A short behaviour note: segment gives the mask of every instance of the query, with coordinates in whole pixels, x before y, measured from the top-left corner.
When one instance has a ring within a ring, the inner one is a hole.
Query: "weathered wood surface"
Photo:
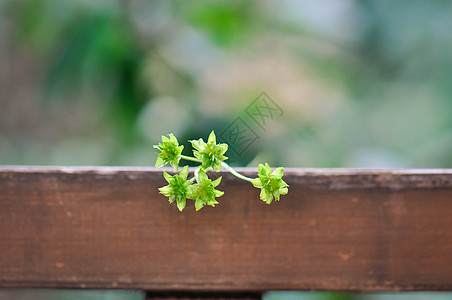
[[[226,173],[218,189],[226,191],[216,208],[207,207],[196,213],[191,206],[181,213],[162,196],[158,194],[157,188],[166,184],[159,169],[145,168],[5,167],[0,167],[0,287],[93,288],[126,288],[162,291],[255,291],[280,289],[351,290],[452,290],[452,170],[434,170],[379,171],[371,170],[287,170],[285,179],[290,186],[289,194],[276,203],[267,205],[260,201],[258,190]],[[245,174],[255,175],[254,170],[242,169]]]

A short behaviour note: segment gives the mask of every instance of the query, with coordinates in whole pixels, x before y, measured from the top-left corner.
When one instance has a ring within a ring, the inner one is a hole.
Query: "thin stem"
[[[202,160],[192,157],[189,156],[181,155],[181,159],[183,159],[196,162],[202,162]]]
[[[194,176],[188,180],[194,182],[195,179],[197,183],[198,181],[199,183],[199,176],[200,168],[196,168],[194,172]]]
[[[194,176],[196,180],[196,182],[200,183],[199,182],[199,173],[200,169],[198,168],[196,168],[194,172]]]
[[[241,174],[236,171],[226,163],[225,162],[221,162],[222,166],[225,168],[235,176],[243,180],[250,182],[255,178],[252,178],[248,177]],[[198,159],[197,158],[183,155],[181,155],[181,159],[183,159],[191,161],[198,162],[202,163],[202,160]],[[196,181],[198,181],[198,177],[199,169],[196,169],[195,172],[194,177],[189,180],[192,181],[194,180],[192,179],[196,179]]]
[[[235,176],[243,180],[250,182],[252,182],[254,179],[243,175],[239,173],[236,171],[226,163],[224,162],[222,162],[222,166],[232,173]]]

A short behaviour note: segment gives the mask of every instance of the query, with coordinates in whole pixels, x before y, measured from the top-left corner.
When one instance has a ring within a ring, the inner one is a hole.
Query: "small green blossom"
[[[189,187],[190,195],[191,199],[195,200],[195,205],[196,211],[200,210],[204,205],[209,205],[213,207],[218,203],[215,198],[223,195],[225,193],[222,191],[216,190],[215,187],[218,186],[221,181],[221,176],[214,181],[210,180],[207,176],[205,172],[200,171],[197,179],[198,183],[194,184]]]
[[[190,180],[187,180],[188,173],[189,171],[188,166],[184,166],[181,171],[179,175],[172,176],[165,172],[163,172],[164,177],[169,184],[166,186],[159,188],[160,193],[165,196],[169,197],[170,204],[176,200],[178,209],[181,211],[185,208],[186,204],[186,198],[190,198],[189,195],[189,188],[192,183]]]
[[[204,142],[202,138],[198,140],[191,140],[192,145],[196,150],[193,151],[195,157],[202,160],[202,169],[207,170],[208,168],[212,168],[218,172],[222,169],[222,162],[228,158],[223,155],[228,149],[228,144],[216,144],[216,139],[214,131],[212,131],[209,136],[207,144]]]
[[[174,172],[178,172],[179,163],[181,156],[182,151],[184,147],[183,145],[179,146],[179,144],[176,138],[173,134],[169,134],[169,138],[162,136],[162,141],[159,145],[154,145],[154,148],[158,149],[161,151],[158,156],[155,166],[157,167],[161,167],[169,163],[173,166]]]
[[[271,203],[274,197],[276,201],[280,201],[280,195],[286,195],[288,192],[288,185],[282,179],[284,172],[284,168],[278,168],[273,172],[268,164],[263,165],[261,163],[258,168],[258,178],[252,180],[252,184],[257,188],[261,188],[260,199],[269,205]]]

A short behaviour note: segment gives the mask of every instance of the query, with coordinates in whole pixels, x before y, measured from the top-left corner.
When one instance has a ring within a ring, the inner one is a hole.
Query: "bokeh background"
[[[452,161],[452,2],[436,0],[389,1],[317,0],[204,1],[24,0],[18,1],[0,0],[0,164],[57,165],[153,165],[157,156],[151,147],[164,135],[172,132],[182,141],[207,136],[211,130],[222,132],[240,116],[259,136],[256,142],[231,158],[233,165],[254,166],[263,161],[275,166],[299,167],[420,168],[451,168]],[[263,130],[245,115],[246,109],[262,92],[266,93],[283,112],[282,116],[269,121]],[[317,294],[315,299],[350,299],[350,294]],[[282,297],[310,297],[314,294],[278,294]],[[191,154],[187,145],[185,154]]]
[[[57,0],[15,1],[0,0],[0,164],[79,165],[152,165],[156,158],[151,146],[164,134],[172,132],[181,140],[204,137],[213,129],[221,133],[262,92],[267,93],[285,113],[258,134],[261,139],[236,159],[236,165],[252,165],[264,160],[273,165],[296,167],[340,167],[443,168],[452,166],[452,1],[322,1],[314,0],[294,1],[113,1]]]

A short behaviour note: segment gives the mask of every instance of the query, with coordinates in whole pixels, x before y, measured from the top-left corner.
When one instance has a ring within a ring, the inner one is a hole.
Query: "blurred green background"
[[[157,156],[151,147],[165,134],[172,132],[181,140],[206,137],[212,129],[222,132],[239,116],[260,136],[256,142],[233,157],[232,165],[253,166],[264,161],[275,167],[452,168],[452,1],[356,1],[348,0],[174,1],[0,0],[0,164],[59,165],[153,165]],[[267,122],[265,128],[260,128],[246,115],[245,110],[261,92],[265,92],[283,111],[283,115]],[[285,294],[291,299],[347,299],[352,296],[340,294],[319,294],[314,298],[305,298],[312,294]],[[191,154],[187,145],[185,154]]]
[[[266,92],[283,111],[283,116],[267,124],[265,131],[253,126],[260,139],[235,159],[233,164],[254,166],[263,160],[275,165],[295,167],[341,167],[452,168],[452,2],[447,1],[333,1],[125,1],[44,0],[30,1],[0,1],[0,164],[75,165],[153,165],[156,157],[152,147],[162,135],[172,132],[181,140],[204,137],[213,129],[221,133],[262,92]]]

